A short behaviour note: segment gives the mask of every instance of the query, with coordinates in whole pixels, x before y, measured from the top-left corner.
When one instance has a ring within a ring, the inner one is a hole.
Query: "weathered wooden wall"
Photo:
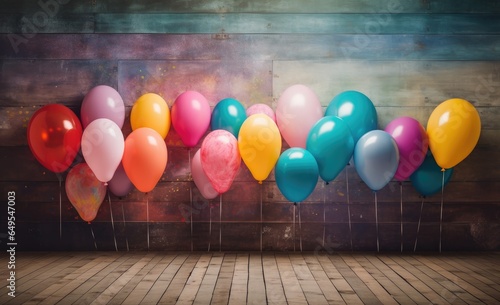
[[[78,112],[85,93],[94,86],[104,84],[116,87],[124,99],[128,111],[138,97],[147,92],[160,93],[171,106],[177,95],[186,90],[197,90],[207,97],[212,107],[222,98],[235,97],[246,106],[264,102],[274,108],[281,92],[289,85],[301,82],[315,90],[324,106],[339,92],[350,89],[362,91],[372,99],[377,109],[381,130],[391,120],[402,115],[414,116],[425,126],[430,113],[441,102],[454,96],[472,101],[481,115],[482,131],[478,145],[471,155],[458,166],[444,193],[442,250],[500,250],[500,122],[500,2],[491,0],[478,1],[340,0],[240,1],[99,1],[53,0],[29,1],[7,0],[0,7],[0,169],[0,189],[4,208],[8,190],[16,192],[16,205],[18,250],[114,250],[114,234],[119,250],[148,248],[148,228],[150,249],[183,250],[323,250],[376,250],[377,235],[373,194],[359,178],[352,165],[347,167],[332,184],[326,185],[319,181],[314,193],[300,205],[300,212],[281,195],[272,176],[260,186],[243,165],[231,189],[220,198],[210,201],[203,200],[190,178],[189,159],[195,153],[184,148],[174,130],[168,135],[169,163],[162,179],[155,190],[146,195],[136,191],[123,198],[111,197],[103,202],[96,220],[89,224],[82,221],[68,200],[58,177],[37,163],[26,144],[26,127],[31,115],[42,106],[51,103],[61,103]],[[424,202],[417,250],[438,250],[441,194],[422,199],[407,180],[402,186],[403,216],[400,212],[400,185],[394,181],[378,193],[379,242],[381,250],[399,250],[402,241],[405,251],[413,251],[422,201]],[[6,208],[2,209],[0,239],[3,247],[6,241]],[[62,239],[59,235],[59,194],[62,198]],[[123,133],[130,133],[128,119]],[[400,236],[401,220],[404,234]]]

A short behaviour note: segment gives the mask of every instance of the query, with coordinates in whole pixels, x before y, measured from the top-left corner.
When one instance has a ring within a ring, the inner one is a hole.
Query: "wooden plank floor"
[[[6,285],[1,286],[0,304],[315,304],[500,304],[500,252],[423,254],[369,253],[303,253],[181,252],[89,252],[37,253],[23,252],[16,255],[16,298],[9,297]],[[8,257],[1,255],[0,273],[4,282],[8,277]]]

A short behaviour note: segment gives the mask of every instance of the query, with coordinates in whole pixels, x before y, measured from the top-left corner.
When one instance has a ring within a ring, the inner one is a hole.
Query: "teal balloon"
[[[319,175],[325,182],[329,182],[335,179],[348,163],[353,154],[354,148],[354,140],[347,124],[340,118],[333,116],[326,116],[319,120],[311,129],[308,136],[306,144],[306,148],[315,158],[318,164],[319,171]]]
[[[353,161],[357,172],[361,178],[368,186],[372,191],[377,191],[383,188],[394,176],[399,164],[399,151],[396,142],[390,134],[381,130],[372,130],[363,135],[355,145]]]
[[[441,168],[436,162],[432,154],[429,149],[423,163],[419,167],[410,177],[411,182],[414,187],[421,195],[425,196],[429,196],[440,192],[443,186],[443,173]],[[449,182],[452,176],[453,172],[453,168],[449,168],[444,173],[444,186]]]
[[[360,92],[356,91],[344,91],[333,98],[326,109],[325,116],[336,116],[342,119],[346,122],[350,129],[355,143],[366,133],[369,131],[377,129],[378,122],[376,110],[371,100],[367,96]]]
[[[231,98],[227,98],[220,101],[215,107],[212,113],[211,120],[211,129],[214,130],[221,129],[226,130],[233,134],[237,138],[242,124],[247,119],[246,110],[240,102],[235,99]]]
[[[282,153],[277,162],[275,170],[275,176],[277,185],[281,193],[290,201],[296,203],[303,201],[312,193],[318,181],[319,173],[317,162],[312,154],[308,151],[302,148],[290,148]]]

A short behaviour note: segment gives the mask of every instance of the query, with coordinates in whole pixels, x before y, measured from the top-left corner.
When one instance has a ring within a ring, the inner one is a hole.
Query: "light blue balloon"
[[[213,130],[222,129],[231,132],[237,139],[241,126],[247,117],[246,110],[242,104],[235,99],[231,98],[227,98],[218,102],[213,111],[211,117],[211,129]]]
[[[425,196],[429,196],[439,192],[449,181],[451,179],[453,172],[453,168],[447,169],[444,173],[444,186],[443,184],[443,173],[441,167],[437,163],[429,149],[423,163],[419,167],[410,177],[411,182],[414,187],[421,195]]]
[[[369,187],[372,191],[377,191],[383,188],[394,176],[398,167],[399,161],[399,153],[397,145],[391,135],[384,131],[380,130],[374,130],[368,132],[360,138],[356,144],[354,151],[354,163],[356,170],[361,178]]]
[[[306,144],[306,148],[315,158],[318,164],[319,172],[320,177],[327,183],[335,179],[348,163],[353,154],[354,148],[354,141],[348,125],[340,118],[333,116],[326,116],[319,120],[311,129],[308,136]]]
[[[366,133],[369,131],[377,129],[377,125],[378,123],[376,110],[371,100],[367,96],[360,92],[356,91],[344,91],[333,98],[326,110],[325,116],[337,116],[346,122],[350,129],[355,143]]]
[[[275,172],[276,182],[279,189],[284,196],[290,201],[296,203],[303,201],[312,193],[318,181],[318,165],[313,155],[308,151],[302,148],[290,148],[283,152],[279,158],[276,165]]]

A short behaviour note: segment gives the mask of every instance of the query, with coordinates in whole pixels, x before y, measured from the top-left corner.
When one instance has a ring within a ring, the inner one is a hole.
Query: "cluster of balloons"
[[[278,101],[277,113],[278,123],[284,139],[292,146],[303,147],[304,140],[306,151],[294,149],[281,155],[276,167],[276,179],[278,186],[287,199],[296,202],[304,200],[314,189],[317,178],[309,173],[317,171],[320,177],[327,183],[335,178],[352,159],[358,174],[371,190],[378,191],[394,178],[399,181],[410,179],[415,188],[424,196],[432,195],[440,190],[450,180],[454,167],[470,154],[479,140],[481,125],[479,114],[472,104],[465,100],[456,98],[445,101],[433,110],[429,118],[426,129],[415,119],[407,116],[396,118],[389,123],[384,130],[377,130],[377,112],[371,100],[365,95],[357,91],[344,91],[333,98],[327,107],[324,117],[314,120],[320,112],[317,99],[308,89],[301,86],[292,86],[285,91]],[[309,120],[304,119],[302,115],[308,115]],[[310,158],[309,153],[315,158]]]
[[[451,99],[438,106],[431,115],[426,129],[412,117],[399,117],[390,122],[384,130],[377,130],[377,112],[371,100],[365,95],[357,91],[345,91],[334,97],[323,114],[322,107],[316,94],[306,86],[298,84],[287,88],[281,95],[277,103],[276,114],[267,106],[259,104],[248,108],[246,112],[241,104],[233,99],[224,99],[217,104],[212,114],[211,128],[218,136],[207,136],[200,149],[201,155],[195,154],[192,165],[193,179],[204,197],[210,199],[228,190],[237,172],[241,158],[259,183],[266,179],[274,167],[277,185],[283,195],[292,202],[300,202],[307,198],[315,188],[319,177],[327,183],[335,179],[352,158],[357,172],[364,182],[374,191],[378,191],[394,178],[400,181],[410,179],[417,190],[424,196],[434,194],[442,188],[443,169],[447,169],[443,182],[448,183],[453,171],[453,167],[467,157],[478,141],[481,127],[478,113],[470,103],[462,99]],[[281,153],[281,137],[291,148]],[[453,152],[460,149],[458,154]]]
[[[450,99],[436,107],[428,120],[427,129],[412,117],[399,117],[390,122],[384,130],[377,130],[377,112],[370,98],[357,91],[344,91],[333,98],[324,113],[318,98],[310,88],[299,84],[288,87],[278,99],[276,111],[264,104],[256,104],[246,109],[237,99],[227,98],[217,103],[212,113],[207,99],[197,91],[187,91],[179,95],[170,110],[163,97],[153,93],[144,94],[135,101],[130,114],[131,133],[125,138],[121,130],[125,120],[125,107],[119,93],[109,86],[97,86],[87,93],[81,105],[81,120],[67,107],[57,104],[46,105],[37,111],[30,120],[28,127],[28,144],[36,159],[48,169],[56,173],[62,173],[70,167],[81,149],[86,163],[73,167],[68,173],[66,184],[67,195],[83,219],[89,221],[93,219],[102,201],[106,187],[117,196],[126,196],[134,186],[141,192],[152,191],[165,171],[168,159],[167,147],[164,141],[172,124],[186,148],[194,148],[211,128],[191,162],[191,172],[194,181],[204,198],[211,199],[229,190],[243,160],[255,179],[261,184],[275,168],[276,182],[283,195],[292,202],[300,202],[307,198],[315,188],[319,177],[327,183],[333,180],[352,159],[359,176],[374,191],[378,191],[394,178],[400,181],[410,179],[421,195],[430,195],[442,188],[442,170],[446,169],[445,182],[450,179],[453,167],[467,157],[477,144],[481,127],[479,115],[473,105],[462,99]],[[282,153],[282,138],[291,147]]]

